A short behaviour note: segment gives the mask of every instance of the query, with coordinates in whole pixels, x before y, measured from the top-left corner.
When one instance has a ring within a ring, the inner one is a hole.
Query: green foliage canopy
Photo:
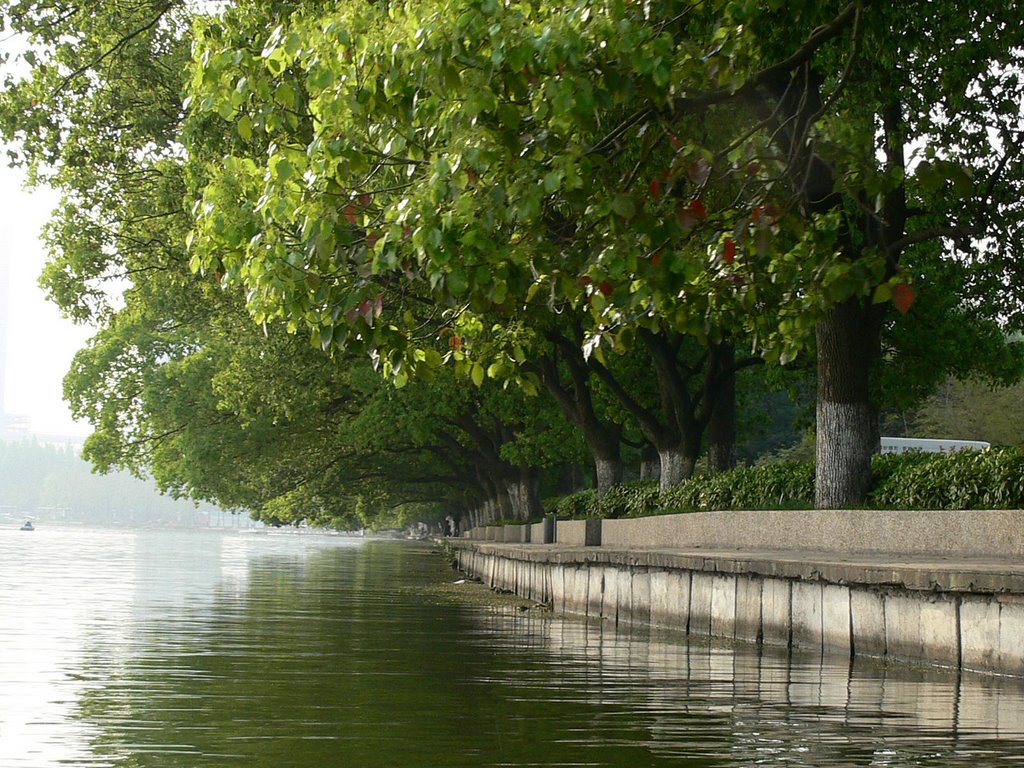
[[[240,2],[199,28],[190,93],[192,116],[203,127],[216,114],[232,127],[230,146],[198,174],[193,266],[243,286],[257,322],[276,316],[309,329],[324,347],[368,346],[390,375],[435,356],[431,349],[459,358],[447,335],[461,320],[460,338],[473,334],[473,311],[514,315],[531,303],[583,308],[589,317],[588,352],[626,340],[635,328],[668,326],[702,338],[742,327],[771,359],[792,359],[827,309],[855,296],[907,306],[926,285],[900,266],[902,252],[938,238],[963,249],[988,277],[963,284],[962,299],[992,301],[982,288],[1010,267],[1020,214],[1018,166],[1020,77],[1012,65],[1022,25],[1005,3],[943,4],[688,2],[503,3],[468,0],[452,3],[304,5],[273,15],[270,35],[259,34],[268,6]],[[408,308],[410,293],[436,301],[444,310],[431,326]]]

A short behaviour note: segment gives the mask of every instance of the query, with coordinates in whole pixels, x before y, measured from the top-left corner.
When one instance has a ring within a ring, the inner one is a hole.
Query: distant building
[[[11,414],[7,414],[0,406],[0,441],[7,442],[17,442],[31,438],[31,433],[29,427],[29,421],[27,417]]]
[[[950,453],[969,450],[983,450],[991,447],[990,443],[984,441],[970,440],[881,437],[881,454],[900,454],[910,452],[939,453]]]

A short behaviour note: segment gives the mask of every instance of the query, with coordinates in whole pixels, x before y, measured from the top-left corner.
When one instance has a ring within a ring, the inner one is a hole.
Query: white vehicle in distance
[[[881,437],[881,454],[900,454],[913,451],[931,453],[948,453],[972,450],[983,450],[991,447],[990,442],[974,440],[932,439],[885,437]]]

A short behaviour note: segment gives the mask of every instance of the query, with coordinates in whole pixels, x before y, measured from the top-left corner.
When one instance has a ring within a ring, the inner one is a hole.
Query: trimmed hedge
[[[689,511],[743,509],[750,510],[773,509],[799,509],[813,507],[814,491],[814,464],[806,461],[788,461],[749,467],[741,467],[728,472],[712,475],[697,476],[680,485],[662,492],[661,506],[674,511]]]
[[[612,487],[603,498],[598,498],[596,490],[591,489],[544,501],[545,511],[558,517],[573,519],[638,517],[656,514],[661,504],[657,480],[641,480]]]
[[[593,489],[545,501],[546,512],[569,519],[635,517],[693,511],[731,510],[811,509],[814,501],[814,464],[810,461],[786,461],[741,468],[715,475],[698,475],[676,487],[660,491],[655,481],[641,481],[615,486],[600,500]],[[1024,450],[1007,448],[946,454],[912,453],[875,456],[872,463],[874,483],[867,506],[879,509],[1024,509]]]
[[[1004,448],[981,451],[965,451],[948,454],[907,454],[913,459],[900,462],[887,473],[879,471],[871,497],[872,504],[881,508],[953,510],[974,509],[1024,509],[1024,449]],[[886,459],[904,457],[882,457]]]

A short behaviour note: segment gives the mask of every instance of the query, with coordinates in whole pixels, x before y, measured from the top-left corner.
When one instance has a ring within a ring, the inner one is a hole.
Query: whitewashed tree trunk
[[[658,479],[660,476],[660,460],[656,453],[655,455],[649,457],[645,456],[641,461],[640,468],[640,479]]]
[[[519,520],[527,520],[542,515],[542,510],[539,497],[539,479],[533,473],[523,472],[520,478],[507,482],[507,490],[514,517]]]
[[[875,411],[866,403],[832,403],[819,400],[816,409],[817,430],[816,449],[817,466],[815,495],[817,508],[826,509],[848,508],[861,504],[871,487],[871,459],[877,440],[877,430],[872,425]]]
[[[597,457],[595,457],[595,467],[597,490],[599,496],[603,496],[612,487],[621,483],[623,476],[623,468],[621,460]]]
[[[659,486],[663,490],[680,484],[692,476],[695,466],[695,457],[686,453],[682,448],[674,447],[675,448],[662,449],[659,453],[660,469],[660,479]]]
[[[878,450],[879,437],[876,411],[870,401],[869,374],[879,351],[880,316],[869,306],[864,306],[854,299],[833,308],[817,326],[818,365],[815,506],[820,509],[848,509],[864,504],[871,487],[871,455]]]

